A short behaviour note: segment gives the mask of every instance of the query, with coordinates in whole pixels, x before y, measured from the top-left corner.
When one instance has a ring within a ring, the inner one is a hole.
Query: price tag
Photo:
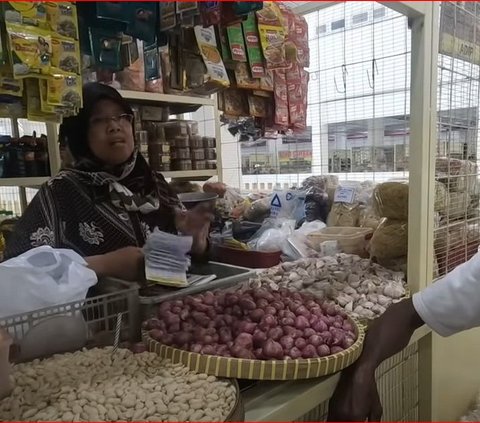
[[[337,203],[349,203],[349,204],[353,203],[355,196],[355,188],[344,187],[340,187],[336,189],[334,197],[334,202]]]

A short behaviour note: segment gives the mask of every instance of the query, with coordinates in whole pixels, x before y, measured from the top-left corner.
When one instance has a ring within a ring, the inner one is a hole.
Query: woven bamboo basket
[[[147,331],[142,332],[143,340],[150,351],[155,352],[164,358],[168,358],[174,363],[181,363],[196,372],[220,377],[255,380],[290,380],[316,378],[339,372],[354,363],[361,354],[365,335],[363,327],[354,320],[349,318],[354,326],[357,337],[356,342],[349,348],[339,353],[325,357],[319,358],[288,360],[255,360],[207,355],[186,351],[161,344],[150,337]]]

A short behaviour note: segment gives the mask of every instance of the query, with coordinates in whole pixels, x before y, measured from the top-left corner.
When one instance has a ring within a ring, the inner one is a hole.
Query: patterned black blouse
[[[9,238],[4,255],[6,259],[17,256],[34,247],[48,245],[57,248],[72,249],[84,257],[102,254],[129,246],[143,246],[148,233],[156,227],[165,232],[176,233],[173,208],[162,205],[157,210],[147,214],[127,211],[114,206],[111,201],[106,186],[94,186],[86,184],[73,173],[67,171],[60,173],[42,186],[15,227],[14,232]],[[164,190],[168,185],[164,178],[159,175],[159,182]]]

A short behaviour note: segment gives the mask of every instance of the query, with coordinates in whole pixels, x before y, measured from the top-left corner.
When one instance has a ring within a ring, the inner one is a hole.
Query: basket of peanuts
[[[150,421],[155,422],[178,421],[241,421],[245,418],[237,381],[195,373],[182,364],[175,364],[148,351],[143,343],[135,343],[140,327],[138,320],[138,287],[125,286],[122,281],[104,280],[96,286],[96,295],[75,303],[64,304],[15,316],[0,317],[0,421],[61,421],[65,422],[96,421]]]
[[[149,421],[156,422],[179,421],[244,421],[244,412],[240,397],[239,387],[236,381],[195,373],[181,364],[175,364],[141,348],[133,351],[125,348],[106,347],[102,348],[83,349],[72,353],[57,354],[45,359],[16,364],[12,367],[11,376],[13,387],[11,394],[0,401],[0,421],[62,421],[67,422],[90,421]]]

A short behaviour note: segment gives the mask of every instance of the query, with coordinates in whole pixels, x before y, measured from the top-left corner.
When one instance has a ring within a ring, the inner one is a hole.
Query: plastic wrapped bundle
[[[472,195],[477,194],[478,193],[477,172],[477,167],[475,163],[468,160],[463,160],[448,158],[438,158],[436,161],[436,174],[439,181],[444,183],[450,192],[467,192]]]
[[[370,243],[370,256],[379,260],[386,259],[392,259],[406,256],[408,247],[408,225],[405,221],[385,220],[374,233]]]
[[[371,202],[373,183],[368,181],[362,182],[356,182],[346,181],[348,182],[343,182],[337,187],[333,196],[333,201],[334,201],[327,219],[327,225],[331,226],[356,227],[360,226],[360,218],[362,212]]]
[[[334,192],[338,184],[338,177],[334,175],[326,175],[324,176],[312,176],[304,180],[301,188],[308,192],[307,193],[305,204],[305,213],[306,221],[309,222],[316,220],[320,220],[326,223],[331,204],[331,202],[328,194],[329,190]]]

